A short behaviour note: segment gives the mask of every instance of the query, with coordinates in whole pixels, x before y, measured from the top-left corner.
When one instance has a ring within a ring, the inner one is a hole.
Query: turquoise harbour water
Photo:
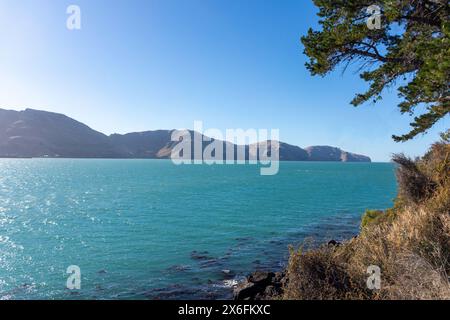
[[[188,298],[207,299],[230,298],[233,283],[256,269],[281,269],[287,260],[289,244],[298,245],[307,237],[317,242],[349,238],[358,232],[360,218],[366,208],[381,209],[391,206],[396,193],[394,165],[385,163],[336,163],[282,162],[277,176],[259,176],[259,167],[250,165],[217,166],[197,165],[176,166],[166,160],[124,160],[2,159],[0,163],[0,299],[177,299]],[[66,288],[66,268],[75,264],[81,268],[81,290],[71,291]]]

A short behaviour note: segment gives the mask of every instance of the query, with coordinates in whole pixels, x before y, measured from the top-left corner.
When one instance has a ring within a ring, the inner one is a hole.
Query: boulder
[[[234,290],[234,300],[267,300],[273,297],[282,293],[283,282],[285,278],[285,274],[280,272],[275,273],[271,272],[257,271],[247,277],[245,281],[241,282]]]
[[[247,277],[248,282],[253,283],[259,286],[265,286],[269,285],[272,281],[272,280],[275,275],[273,272],[269,272],[257,271]]]

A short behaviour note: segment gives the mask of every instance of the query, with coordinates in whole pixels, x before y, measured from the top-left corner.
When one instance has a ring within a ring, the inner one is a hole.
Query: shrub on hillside
[[[417,160],[416,162],[402,154],[397,154],[393,156],[393,161],[399,165],[397,172],[397,179],[399,187],[399,195],[406,200],[417,204],[430,196],[433,192],[435,185],[431,179],[418,168]]]
[[[372,224],[377,223],[386,215],[384,211],[378,210],[366,210],[366,211],[362,218],[361,223],[361,227],[362,229]]]

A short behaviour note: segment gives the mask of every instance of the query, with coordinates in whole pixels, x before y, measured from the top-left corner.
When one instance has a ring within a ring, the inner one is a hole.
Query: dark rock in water
[[[187,265],[175,265],[168,268],[167,269],[168,272],[182,272],[187,271],[191,269],[191,267]]]
[[[213,267],[217,267],[221,264],[220,263],[217,259],[213,259],[211,258],[210,260],[206,260],[201,262],[199,267],[202,269]]]
[[[341,246],[341,243],[335,240],[331,240],[328,242],[328,246]]]
[[[280,272],[278,273],[259,271],[257,271],[252,274],[244,281],[237,286],[234,291],[234,300],[268,300],[282,293],[282,285],[285,280],[285,274]]]
[[[207,251],[202,251],[200,252],[196,251],[192,251],[191,254],[191,259],[196,260],[212,260],[215,258],[208,256],[209,252]]]

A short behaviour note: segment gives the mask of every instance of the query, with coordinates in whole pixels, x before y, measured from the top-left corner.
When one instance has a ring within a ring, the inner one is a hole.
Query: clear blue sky
[[[391,141],[391,135],[407,132],[410,119],[407,115],[400,115],[396,106],[398,101],[395,89],[387,92],[382,103],[355,108],[348,104],[355,94],[368,86],[351,69],[344,74],[338,71],[325,78],[311,77],[304,66],[306,60],[299,38],[311,27],[317,26],[315,9],[310,1],[300,0],[267,1],[253,0],[115,0],[0,0],[0,108],[20,110],[27,107],[63,113],[107,134],[158,129],[192,128],[194,120],[202,120],[206,128],[279,128],[281,140],[304,147],[311,145],[331,145],[370,156],[376,161],[387,161],[394,152],[404,152],[413,156],[422,154],[448,124],[448,117],[427,135],[400,145]],[[66,30],[66,7],[71,4],[80,5],[82,12],[82,31]]]

